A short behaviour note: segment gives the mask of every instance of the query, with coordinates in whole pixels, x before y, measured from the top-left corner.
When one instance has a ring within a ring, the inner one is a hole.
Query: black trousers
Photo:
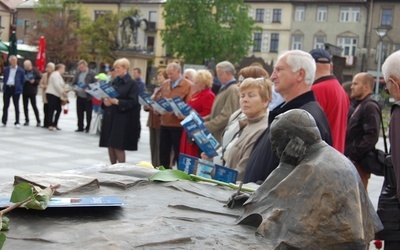
[[[40,124],[40,118],[38,109],[36,103],[36,94],[33,95],[29,95],[23,94],[23,104],[25,119],[26,122],[29,123],[29,113],[28,109],[29,101],[31,102],[32,108],[33,108],[37,123]]]
[[[5,124],[7,123],[8,117],[8,109],[10,104],[10,100],[12,97],[15,110],[15,123],[13,124],[19,124],[19,102],[20,94],[15,94],[15,87],[13,86],[8,86],[7,90],[3,95],[3,104],[4,102],[3,110],[2,123]]]
[[[92,113],[93,109],[92,101],[87,99],[88,98],[83,98],[78,96],[76,105],[77,109],[78,126],[78,130],[83,130],[84,128],[87,132],[90,128],[90,125],[92,117]],[[86,127],[84,127],[84,113],[86,113]]]
[[[44,103],[43,106],[43,110],[44,116],[43,120],[44,122],[43,127],[47,127],[49,126],[48,123],[48,103]]]
[[[50,94],[46,94],[46,97],[48,101],[48,110],[47,117],[48,121],[47,122],[48,126],[50,126],[57,127],[59,118],[61,113],[61,99],[58,97],[54,95]],[[55,116],[54,113],[54,112],[56,112]]]
[[[175,151],[174,152],[174,162],[177,162],[179,156],[180,146],[180,142],[183,129],[182,127],[171,127],[161,126],[160,133],[160,152],[159,150],[160,158],[160,165],[165,167],[166,168],[171,168],[170,164],[170,160],[171,150]]]

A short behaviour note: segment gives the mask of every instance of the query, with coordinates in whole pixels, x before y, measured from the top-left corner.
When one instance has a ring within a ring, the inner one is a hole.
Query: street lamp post
[[[377,71],[376,79],[375,92],[375,100],[379,100],[379,92],[380,72],[382,56],[382,41],[383,37],[385,37],[387,33],[390,29],[392,27],[388,26],[381,26],[375,29],[375,31],[379,38],[378,58]]]

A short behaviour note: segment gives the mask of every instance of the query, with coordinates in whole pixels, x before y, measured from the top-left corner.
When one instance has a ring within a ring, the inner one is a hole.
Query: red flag
[[[38,52],[35,65],[36,65],[36,67],[40,72],[44,72],[45,71],[46,61],[46,53],[45,55],[46,45],[45,38],[42,36],[41,35],[39,42],[38,48]]]

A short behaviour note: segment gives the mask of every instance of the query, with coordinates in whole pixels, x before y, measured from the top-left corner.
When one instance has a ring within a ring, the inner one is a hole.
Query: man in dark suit
[[[77,100],[76,104],[78,123],[77,122],[78,128],[75,132],[81,132],[86,131],[88,134],[90,127],[92,116],[92,111],[93,107],[92,102],[92,97],[83,90],[82,85],[88,85],[97,81],[95,78],[95,72],[89,68],[87,62],[83,60],[78,61],[78,68],[77,72],[74,77],[73,83],[77,96]],[[84,127],[84,116],[86,112],[86,127]]]
[[[25,77],[23,69],[17,65],[17,60],[18,60],[16,56],[12,55],[9,59],[10,66],[6,67],[4,71],[4,76],[3,99],[4,104],[3,109],[3,113],[2,120],[3,126],[6,126],[8,117],[8,110],[10,102],[11,96],[14,104],[15,112],[15,122],[14,124],[16,128],[20,128],[19,119],[19,99],[21,94],[23,90],[24,82]]]

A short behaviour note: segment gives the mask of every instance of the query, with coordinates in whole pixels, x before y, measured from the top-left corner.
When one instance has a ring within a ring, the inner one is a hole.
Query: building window
[[[154,36],[148,36],[147,39],[147,44],[146,49],[147,47],[147,52],[152,53],[154,52],[154,46],[155,40]]]
[[[272,33],[271,36],[270,48],[270,52],[278,52],[279,44],[279,33]]]
[[[259,33],[254,33],[253,50],[253,52],[259,52],[261,51],[262,39],[262,33],[258,32]]]
[[[157,12],[155,11],[149,11],[148,24],[148,29],[151,30],[156,30],[157,16]]]
[[[273,9],[273,17],[272,22],[275,23],[280,23],[281,21],[282,10],[280,9]]]
[[[326,22],[327,20],[327,7],[323,6],[321,6],[317,8],[317,15],[316,20],[319,22]]]
[[[316,36],[314,39],[314,49],[320,48],[321,49],[325,49],[325,37],[323,36]]]
[[[345,56],[355,56],[356,52],[357,43],[357,39],[355,38],[341,37],[339,38],[338,39],[338,46],[343,48],[342,55]]]
[[[27,35],[29,31],[30,27],[30,22],[31,24],[30,20],[24,20],[24,35]]]
[[[155,11],[149,11],[149,16],[148,21],[151,22],[156,22],[157,20],[157,12]]]
[[[382,42],[382,52],[381,57],[382,55],[381,59],[382,64],[391,53],[390,50],[391,44],[387,42]],[[378,46],[377,50],[377,52],[379,48]]]
[[[382,9],[381,25],[392,25],[392,9]]]
[[[300,50],[304,47],[302,45],[303,43],[303,36],[301,35],[293,35],[292,38],[292,50]]]
[[[260,22],[263,23],[264,21],[264,9],[256,9],[256,22]]]
[[[108,13],[112,14],[111,13],[111,11],[105,10],[94,10],[94,20],[98,20],[97,19],[104,16]]]
[[[340,22],[359,22],[360,18],[360,8],[358,7],[341,7],[340,10]]]
[[[303,6],[296,6],[295,11],[295,21],[304,21],[305,11],[305,7]]]

